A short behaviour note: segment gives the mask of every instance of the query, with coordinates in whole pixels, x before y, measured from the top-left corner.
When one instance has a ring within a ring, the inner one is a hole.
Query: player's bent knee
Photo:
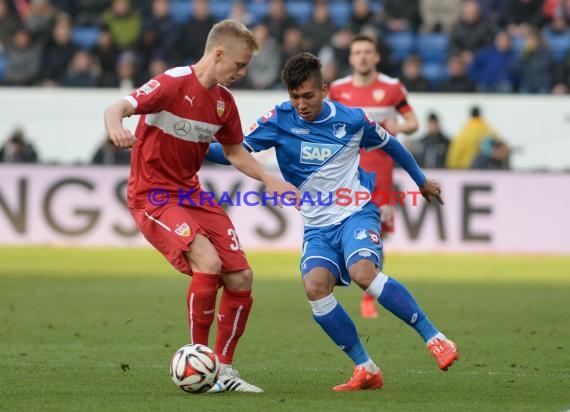
[[[349,274],[352,280],[363,289],[366,290],[370,285],[376,276],[378,271],[377,266],[372,262],[368,260],[360,260],[350,266],[349,270]]]
[[[226,273],[222,273],[222,280],[224,284],[224,287],[230,290],[235,290],[244,291],[251,290],[253,281],[253,273],[251,269],[248,268],[240,271]]]
[[[317,300],[326,297],[332,293],[333,287],[334,284],[329,284],[331,283],[322,280],[310,279],[305,279],[304,281],[305,291],[307,296],[309,300]]]

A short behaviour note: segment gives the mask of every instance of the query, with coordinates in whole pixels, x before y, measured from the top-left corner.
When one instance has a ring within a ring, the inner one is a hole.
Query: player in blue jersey
[[[378,207],[371,200],[357,201],[363,192],[372,194],[375,177],[359,168],[359,148],[369,150],[382,149],[395,159],[411,176],[428,202],[434,199],[443,204],[439,185],[426,177],[409,152],[392,136],[368,117],[362,109],[349,107],[327,100],[327,87],[324,83],[319,60],[310,53],[301,53],[290,58],[283,67],[282,80],[289,92],[289,101],[275,107],[251,126],[243,144],[248,150],[256,152],[274,147],[283,178],[297,187],[301,195],[301,213],[305,224],[301,270],[305,289],[315,320],[332,340],[351,358],[355,365],[353,375],[348,382],[334,387],[333,391],[350,391],[380,388],[383,384],[383,378],[380,370],[366,352],[351,318],[335,298],[333,291],[335,285],[349,285],[352,281],[377,299],[380,304],[418,332],[435,358],[440,369],[445,370],[458,358],[457,346],[433,325],[407,289],[400,283],[382,272],[382,250]],[[219,145],[210,145],[208,159],[220,163],[226,163]],[[355,195],[350,203],[347,199],[347,194]]]

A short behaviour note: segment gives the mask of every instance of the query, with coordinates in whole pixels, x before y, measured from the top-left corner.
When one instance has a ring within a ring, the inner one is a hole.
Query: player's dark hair
[[[307,52],[303,52],[293,56],[287,60],[282,71],[281,79],[287,90],[293,90],[298,88],[305,82],[310,79],[312,79],[319,85],[323,84],[322,66],[318,58],[312,54]]]

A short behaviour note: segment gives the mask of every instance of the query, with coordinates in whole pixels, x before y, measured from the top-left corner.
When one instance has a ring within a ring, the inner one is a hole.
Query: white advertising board
[[[527,174],[507,172],[466,172],[434,171],[431,175],[441,183],[444,192],[445,206],[429,205],[421,198],[414,204],[412,196],[403,197],[404,207],[396,202],[396,233],[385,242],[391,251],[414,252],[523,253],[570,254],[570,215],[567,208],[570,203],[570,174]],[[126,206],[125,195],[128,168],[118,167],[0,166],[0,245],[146,246],[146,242],[138,232]],[[269,249],[300,250],[302,235],[302,222],[298,212],[292,206],[281,209],[267,206],[229,206],[226,201],[225,206],[236,227],[245,249]],[[200,174],[203,187],[215,193],[218,199],[226,191],[235,200],[237,192],[262,191],[261,185],[230,168],[204,168]],[[402,170],[397,170],[395,181],[398,189],[405,192],[418,190]]]

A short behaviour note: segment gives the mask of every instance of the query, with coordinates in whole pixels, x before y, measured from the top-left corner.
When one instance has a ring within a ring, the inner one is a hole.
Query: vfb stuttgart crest
[[[380,102],[384,99],[385,95],[385,91],[381,89],[376,89],[372,91],[372,96],[375,101],[379,103]]]
[[[219,117],[222,116],[225,110],[225,102],[220,100],[218,100],[217,103],[217,114]]]
[[[189,225],[185,222],[180,225],[177,225],[177,228],[175,229],[175,233],[179,235],[179,236],[186,237],[190,236],[191,232]]]

